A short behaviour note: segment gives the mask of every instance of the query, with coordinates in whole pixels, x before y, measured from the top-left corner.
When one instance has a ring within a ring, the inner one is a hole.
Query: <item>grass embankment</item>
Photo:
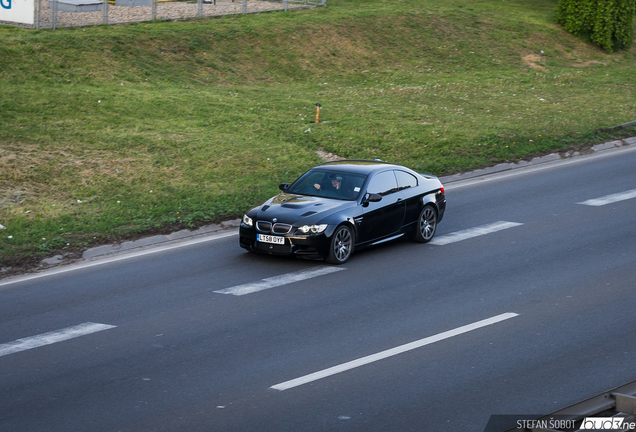
[[[562,31],[552,20],[557,0],[477,0],[359,1],[329,0],[329,8],[178,22],[38,31],[0,27],[0,198],[0,266],[20,265],[44,255],[127,238],[146,232],[187,227],[233,217],[275,193],[279,182],[289,181],[320,160],[315,151],[321,148],[347,158],[380,158],[439,175],[610,139],[599,130],[636,119],[636,49],[614,54],[605,53]],[[316,102],[323,104],[320,125],[314,125]]]

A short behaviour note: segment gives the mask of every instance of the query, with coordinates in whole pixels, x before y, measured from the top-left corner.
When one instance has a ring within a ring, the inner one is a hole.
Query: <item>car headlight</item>
[[[301,227],[298,229],[301,233],[305,234],[310,233],[314,234],[321,233],[326,229],[328,225],[326,224],[321,224],[317,225],[316,224],[312,225],[305,225]]]
[[[244,215],[242,221],[244,225],[251,227],[253,226],[253,220],[249,217],[246,215]]]

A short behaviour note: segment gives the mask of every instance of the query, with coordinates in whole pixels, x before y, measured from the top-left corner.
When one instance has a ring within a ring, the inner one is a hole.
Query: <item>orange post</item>
[[[316,119],[315,123],[318,124],[319,122],[319,117],[321,104],[320,103],[316,103]]]

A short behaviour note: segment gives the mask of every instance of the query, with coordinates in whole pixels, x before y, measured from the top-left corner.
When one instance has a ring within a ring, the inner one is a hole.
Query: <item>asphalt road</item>
[[[433,244],[421,245],[402,240],[358,253],[343,267],[330,267],[321,262],[253,255],[240,250],[236,235],[30,280],[0,284],[0,431],[483,431],[491,414],[546,414],[636,379],[636,168],[636,149],[625,149],[598,157],[578,159],[546,169],[497,176],[447,186],[448,209]],[[612,195],[603,206],[583,202]]]

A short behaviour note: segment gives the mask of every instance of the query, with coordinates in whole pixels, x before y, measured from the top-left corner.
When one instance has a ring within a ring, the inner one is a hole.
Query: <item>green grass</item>
[[[636,129],[606,133],[603,129],[636,119],[636,50],[607,54],[564,32],[554,21],[555,0],[453,0],[357,1],[331,0],[327,8],[199,20],[37,31],[0,26],[0,211],[0,259],[4,266],[21,265],[53,253],[134,237],[144,233],[195,226],[234,217],[277,192],[277,183],[291,180],[320,160],[315,151],[320,149],[350,158],[382,158],[417,170],[442,175],[549,152],[576,148],[620,135],[636,135]],[[314,124],[317,102],[322,103],[321,124]]]

